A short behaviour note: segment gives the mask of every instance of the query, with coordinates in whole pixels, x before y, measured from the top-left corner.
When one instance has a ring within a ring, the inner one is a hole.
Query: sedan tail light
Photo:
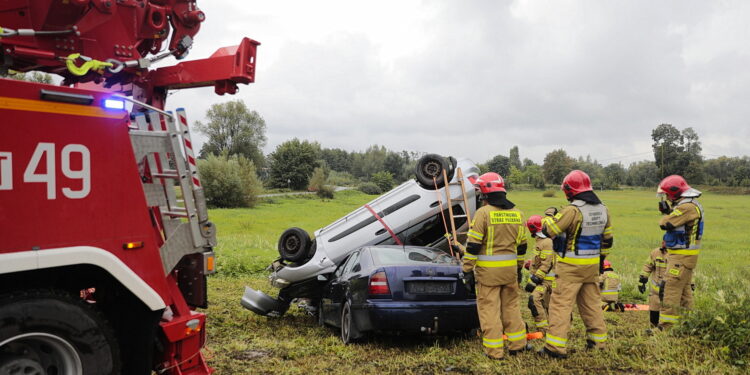
[[[386,273],[384,271],[380,271],[370,276],[368,288],[368,293],[371,295],[387,295],[391,293],[388,284]]]

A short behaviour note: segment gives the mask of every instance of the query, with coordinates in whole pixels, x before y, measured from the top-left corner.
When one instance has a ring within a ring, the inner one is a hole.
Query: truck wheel
[[[299,262],[306,258],[311,241],[307,232],[300,228],[293,227],[288,229],[283,232],[279,239],[278,246],[278,250],[281,258],[290,262]]]
[[[73,374],[78,375],[101,374],[120,374],[119,348],[112,330],[100,314],[81,300],[61,291],[53,290],[32,290],[1,296],[0,300],[0,346],[0,374]]]
[[[445,170],[449,180],[453,177],[454,166],[442,156],[435,154],[426,154],[417,161],[415,172],[417,181],[423,188],[430,189],[435,189],[435,183],[436,181],[438,189],[443,187],[445,183],[442,172]]]
[[[351,309],[351,305],[350,301],[347,301],[342,309],[340,331],[340,335],[341,339],[344,344],[351,344],[357,342],[361,338],[361,334],[356,327]]]

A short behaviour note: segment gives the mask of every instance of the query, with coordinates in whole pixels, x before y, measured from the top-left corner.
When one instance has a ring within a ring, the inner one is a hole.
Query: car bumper
[[[288,308],[289,304],[269,296],[262,292],[246,286],[244,294],[240,301],[242,306],[255,313],[264,316],[280,316],[284,314]]]
[[[366,303],[352,305],[352,311],[359,330],[363,331],[401,331],[430,333],[434,334],[444,332],[465,332],[480,326],[475,301],[443,301],[439,302],[407,301],[370,301]]]

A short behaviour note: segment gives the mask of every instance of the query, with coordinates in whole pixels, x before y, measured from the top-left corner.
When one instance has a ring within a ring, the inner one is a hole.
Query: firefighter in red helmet
[[[608,260],[604,260],[603,265],[603,273],[600,275],[599,280],[600,289],[602,304],[602,309],[605,311],[624,311],[624,305],[619,302],[619,293],[621,290],[621,283],[620,276],[614,272],[611,262]]]
[[[697,198],[701,196],[701,192],[690,187],[684,178],[678,175],[672,175],[663,179],[658,186],[657,193],[662,199],[659,204],[659,208],[663,215],[659,223],[661,229],[665,231],[663,238],[663,243],[666,248],[666,271],[660,285],[661,310],[659,316],[659,328],[666,329],[679,322],[682,310],[689,310],[692,306],[692,292],[691,287],[692,275],[697,263],[701,245],[704,211]]]
[[[598,280],[604,258],[608,253],[613,241],[612,229],[608,210],[592,190],[589,176],[581,170],[574,170],[565,177],[561,187],[570,204],[553,216],[546,216],[542,221],[543,234],[553,239],[553,246],[557,254],[555,269],[556,277],[549,308],[549,321],[550,325],[545,338],[545,348],[539,353],[558,358],[567,357],[568,334],[571,324],[571,313],[576,303],[587,332],[587,348],[603,348],[607,340],[607,331],[600,305],[601,301]]]
[[[555,258],[552,240],[542,233],[542,217],[538,215],[534,215],[528,218],[526,225],[531,235],[535,240],[534,258],[531,261],[529,269],[531,281],[526,285],[525,290],[530,293],[528,305],[534,319],[537,330],[542,332],[546,332],[549,326],[548,317],[548,311],[552,288],[554,284],[555,276],[554,270]]]
[[[503,332],[507,337],[509,354],[513,355],[531,348],[526,341],[526,331],[519,304],[519,278],[527,245],[523,215],[507,197],[503,179],[499,174],[490,172],[479,177],[475,183],[484,197],[483,206],[476,211],[468,236],[468,240],[463,258],[463,270],[467,287],[471,288],[472,281],[476,280],[477,307],[482,333],[482,340],[485,354],[492,359],[502,359],[504,355],[504,347]]]

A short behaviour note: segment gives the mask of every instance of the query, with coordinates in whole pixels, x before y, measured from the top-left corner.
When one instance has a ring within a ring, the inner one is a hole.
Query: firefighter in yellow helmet
[[[576,303],[587,332],[587,348],[603,348],[607,340],[607,331],[603,316],[598,280],[604,258],[608,253],[613,241],[612,229],[608,210],[592,190],[589,176],[581,170],[574,170],[564,178],[562,188],[570,204],[553,216],[547,216],[542,220],[543,233],[553,239],[556,254],[556,287],[553,288],[549,311],[550,326],[546,334],[544,349],[539,353],[556,358],[563,358],[567,356],[568,335],[571,324],[571,313]]]
[[[657,327],[659,323],[659,312],[661,308],[661,304],[659,295],[660,285],[663,279],[666,268],[666,248],[662,246],[651,251],[647,260],[639,277],[639,284],[638,289],[641,293],[645,293],[648,288],[649,292],[649,303],[650,321],[652,327]]]
[[[489,172],[482,175],[475,182],[485,198],[482,207],[477,210],[468,237],[468,241],[463,259],[464,280],[470,289],[476,280],[477,307],[482,333],[482,340],[485,354],[491,359],[502,359],[504,355],[504,347],[503,332],[507,337],[509,354],[513,355],[532,348],[526,343],[526,331],[519,304],[519,283],[521,268],[527,245],[524,221],[521,213],[507,198],[502,177],[496,173]]]
[[[659,222],[660,228],[666,230],[663,239],[667,252],[666,259],[667,263],[666,272],[660,285],[661,305],[659,320],[659,329],[667,329],[679,322],[681,315],[681,310],[688,310],[692,308],[692,294],[691,285],[693,272],[697,264],[703,232],[703,221],[704,213],[703,208],[697,199],[702,194],[698,190],[691,188],[683,177],[676,175],[665,177],[660,183],[657,192],[662,198],[666,198],[671,204],[667,204],[665,200],[660,201],[659,208],[664,215]]]
[[[602,302],[602,309],[605,311],[624,311],[624,306],[619,301],[619,293],[621,289],[621,283],[620,276],[614,272],[611,262],[608,260],[604,260],[603,265],[603,273],[600,275],[599,280],[600,290]]]
[[[546,332],[549,326],[548,317],[548,311],[550,298],[555,276],[554,270],[555,258],[552,240],[545,236],[541,230],[542,217],[538,215],[532,215],[525,224],[535,241],[534,257],[531,261],[529,269],[531,281],[526,285],[525,290],[530,293],[528,305],[534,319],[537,330],[542,332]]]

